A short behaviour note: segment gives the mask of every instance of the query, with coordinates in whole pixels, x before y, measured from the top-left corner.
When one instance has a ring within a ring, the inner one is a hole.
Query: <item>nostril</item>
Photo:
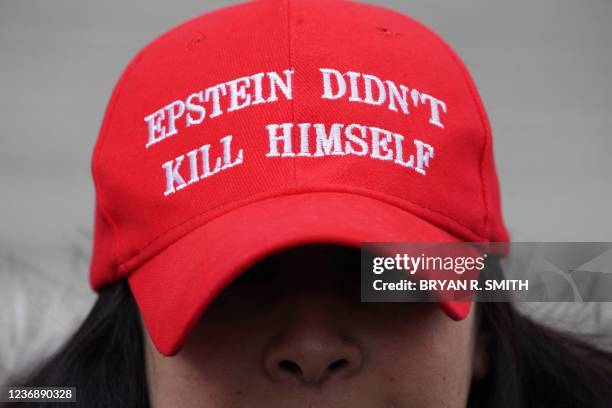
[[[278,365],[281,370],[286,371],[293,374],[301,374],[302,370],[300,369],[299,365],[292,361],[288,360],[283,360],[278,363]]]
[[[361,352],[352,339],[345,339],[341,334],[322,332],[311,330],[309,333],[298,332],[299,336],[291,337],[285,337],[278,341],[273,343],[265,349],[262,358],[262,368],[268,378],[276,382],[295,385],[320,384],[329,379],[339,380],[347,378],[360,371],[362,360]]]
[[[335,371],[343,368],[348,365],[348,361],[345,359],[339,359],[330,364],[328,368],[330,372],[331,371]]]

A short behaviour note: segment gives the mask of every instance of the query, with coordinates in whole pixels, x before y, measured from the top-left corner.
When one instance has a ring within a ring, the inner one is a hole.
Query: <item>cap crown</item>
[[[91,282],[95,289],[124,276],[189,232],[217,216],[248,203],[272,196],[317,191],[339,191],[372,197],[396,205],[468,241],[508,241],[503,222],[488,119],[469,74],[457,56],[438,36],[411,18],[389,9],[341,0],[259,0],[228,7],[199,16],[167,32],[145,47],[125,69],[111,97],[92,159],[92,170],[96,186],[96,220]]]

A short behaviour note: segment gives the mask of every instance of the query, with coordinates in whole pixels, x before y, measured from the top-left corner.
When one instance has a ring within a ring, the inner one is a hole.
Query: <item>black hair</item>
[[[490,372],[484,379],[473,381],[468,408],[492,407],[509,408],[540,408],[544,407],[569,408],[612,408],[612,352],[596,347],[597,336],[590,338],[552,328],[539,323],[516,311],[512,303],[505,302],[495,303],[479,303],[480,321],[480,331],[488,337],[489,358],[491,362]],[[492,258],[481,278],[504,279],[499,259]]]
[[[148,407],[148,393],[145,369],[143,337],[139,313],[134,299],[126,282],[122,281],[117,285],[103,289],[92,309],[82,324],[62,348],[40,366],[35,368],[26,378],[12,378],[9,383],[24,386],[49,386],[76,387],[76,404],[42,402],[38,403],[19,403],[20,407],[64,408],[70,406],[94,408],[121,407]]]
[[[544,326],[516,312],[511,303],[479,303],[482,320],[482,330],[488,331],[490,344],[491,371],[484,379],[473,382],[468,408],[488,407],[515,408],[553,408],[610,408],[612,404],[612,354],[596,347],[589,341],[574,334],[567,333]]]
[[[612,354],[597,348],[585,339],[544,326],[517,312],[512,303],[479,303],[480,329],[487,333],[490,368],[487,376],[472,383],[468,404],[469,408],[491,407],[500,408],[559,408],[563,407],[608,408],[612,405]],[[127,283],[123,281],[116,285],[102,290],[93,308],[81,326],[63,348],[25,378],[15,378],[10,383],[25,386],[77,386],[77,407],[148,407],[149,403],[145,367],[143,336],[139,313]],[[24,407],[61,408],[67,404],[20,404]]]

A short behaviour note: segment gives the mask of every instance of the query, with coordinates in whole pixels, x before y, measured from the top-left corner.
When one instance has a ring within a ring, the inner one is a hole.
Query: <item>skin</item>
[[[335,246],[318,245],[291,249],[267,258],[246,272],[222,293],[206,312],[188,338],[182,350],[174,357],[165,357],[157,352],[150,339],[145,336],[146,363],[151,403],[154,408],[177,407],[348,407],[352,408],[367,407],[465,407],[471,379],[485,375],[487,369],[484,336],[478,333],[475,307],[465,320],[458,322],[451,320],[433,303],[361,303],[359,287],[359,251]]]

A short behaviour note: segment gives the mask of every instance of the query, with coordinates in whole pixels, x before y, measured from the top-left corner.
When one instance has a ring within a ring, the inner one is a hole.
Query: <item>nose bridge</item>
[[[362,353],[360,347],[351,338],[338,307],[331,307],[330,293],[312,297],[302,293],[295,297],[288,309],[279,331],[270,341],[263,351],[263,369],[268,378],[278,383],[297,384],[320,384],[333,378],[346,378],[358,372],[362,363]]]

